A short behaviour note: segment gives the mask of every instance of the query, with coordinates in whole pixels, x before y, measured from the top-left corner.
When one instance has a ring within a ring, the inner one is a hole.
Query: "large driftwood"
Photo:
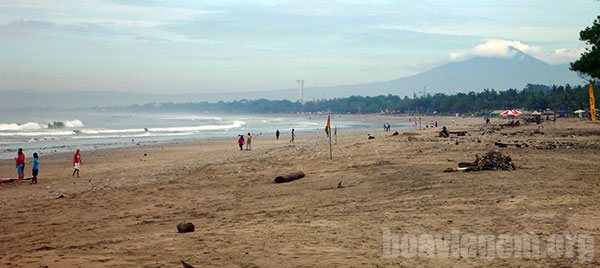
[[[509,146],[514,146],[518,148],[525,147],[529,147],[529,145],[525,143],[520,144],[518,143],[509,143],[495,142],[494,145],[503,148],[505,148]]]
[[[454,134],[458,136],[465,136],[469,133],[466,131],[450,131],[447,133],[452,134]]]
[[[284,183],[289,182],[300,179],[305,177],[305,174],[302,172],[295,172],[297,173],[293,173],[281,176],[277,176],[274,180],[275,183]]]

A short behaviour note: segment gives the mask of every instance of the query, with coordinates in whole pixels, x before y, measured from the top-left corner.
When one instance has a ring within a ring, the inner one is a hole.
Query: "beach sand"
[[[81,178],[71,178],[71,154],[59,154],[41,157],[39,184],[7,183],[0,185],[0,267],[181,267],[178,261],[183,260],[197,267],[278,267],[447,266],[600,266],[600,244],[595,245],[592,259],[584,259],[575,248],[574,257],[529,259],[518,257],[419,257],[385,256],[383,234],[387,231],[397,235],[446,234],[457,231],[462,234],[491,235],[539,235],[542,239],[553,234],[589,235],[600,242],[600,168],[597,163],[600,150],[600,125],[575,119],[566,119],[545,123],[544,134],[531,134],[538,127],[530,126],[484,132],[481,118],[438,118],[440,125],[449,125],[450,131],[467,130],[470,135],[463,137],[439,138],[433,129],[402,132],[397,136],[392,136],[394,122],[406,122],[407,118],[382,116],[372,120],[386,120],[392,124],[392,132],[373,131],[374,140],[367,140],[367,133],[341,131],[333,148],[333,160],[329,160],[329,147],[324,133],[299,134],[293,144],[289,142],[289,133],[282,133],[282,139],[276,142],[273,136],[254,136],[252,151],[239,152],[235,139],[88,151],[83,151]],[[474,161],[475,155],[496,149],[511,156],[517,168],[513,171],[487,171],[464,173],[442,173],[444,169],[455,166],[462,161]],[[290,183],[273,184],[275,176],[303,170],[307,177]],[[0,177],[15,176],[14,161],[0,161]],[[494,146],[495,141],[524,142],[532,146],[525,148],[499,148]],[[197,227],[194,233],[177,233],[176,224],[190,221]],[[563,142],[560,148],[543,149],[548,143]],[[26,151],[30,173],[30,152]]]

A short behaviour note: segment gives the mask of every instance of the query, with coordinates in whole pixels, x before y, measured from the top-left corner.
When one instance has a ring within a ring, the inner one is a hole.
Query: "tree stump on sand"
[[[284,183],[289,182],[300,179],[305,177],[305,174],[302,172],[295,172],[297,173],[293,173],[281,176],[277,176],[274,180],[275,183]]]

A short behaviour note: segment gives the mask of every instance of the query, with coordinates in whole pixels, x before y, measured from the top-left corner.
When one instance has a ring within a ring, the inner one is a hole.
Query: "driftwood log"
[[[520,144],[518,143],[509,143],[495,142],[494,145],[503,148],[505,148],[509,146],[514,146],[518,148],[525,147],[529,147],[529,145],[525,143]]]
[[[305,177],[305,174],[302,172],[295,172],[297,173],[293,173],[281,176],[277,176],[274,180],[275,183],[284,183],[289,182],[300,179]]]
[[[182,260],[180,260],[183,267],[184,268],[195,268],[195,267],[189,264]]]
[[[454,134],[458,136],[465,136],[469,133],[466,131],[450,131],[447,133],[452,134]]]

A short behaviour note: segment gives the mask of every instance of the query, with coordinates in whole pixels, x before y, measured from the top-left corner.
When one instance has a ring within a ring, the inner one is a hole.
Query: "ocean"
[[[275,137],[275,130],[280,129],[282,139],[289,138],[292,128],[299,134],[309,132],[324,131],[327,115],[251,115],[192,113],[133,113],[87,112],[70,111],[66,112],[31,112],[23,111],[13,112],[1,111],[0,116],[0,159],[11,159],[15,157],[17,148],[23,148],[28,156],[35,151],[42,155],[72,151],[78,148],[83,150],[135,146],[159,143],[181,142],[217,138],[231,138],[234,143],[238,135],[250,132],[256,137],[267,136]],[[365,120],[352,116],[339,116],[339,120],[334,114],[332,127],[336,126],[342,131],[381,129],[383,122]],[[395,123],[394,128],[410,128],[410,123]]]

